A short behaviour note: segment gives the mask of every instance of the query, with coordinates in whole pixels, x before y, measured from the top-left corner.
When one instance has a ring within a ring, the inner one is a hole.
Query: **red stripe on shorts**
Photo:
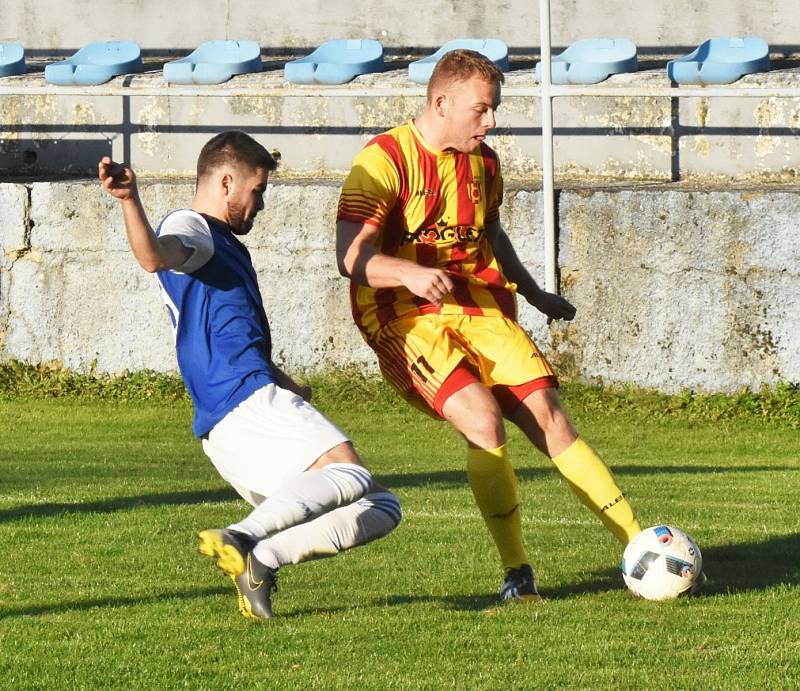
[[[444,405],[449,398],[451,396],[472,383],[479,382],[479,379],[472,369],[467,366],[463,359],[448,376],[439,389],[431,405],[431,406],[440,417],[444,418],[442,410]]]
[[[492,387],[492,392],[500,407],[506,417],[510,418],[525,399],[534,391],[547,388],[558,388],[558,382],[556,377],[551,375],[546,375],[519,385],[508,386],[506,385],[496,385]]]

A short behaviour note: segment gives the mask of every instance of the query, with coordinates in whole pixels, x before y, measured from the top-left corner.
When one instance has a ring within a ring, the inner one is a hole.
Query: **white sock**
[[[337,507],[350,504],[364,495],[372,485],[372,476],[366,468],[351,463],[334,463],[317,470],[306,471],[286,483],[273,495],[268,497],[240,522],[229,526],[229,529],[244,533],[260,539],[295,525],[309,521]]]
[[[398,525],[401,519],[401,509],[397,498],[392,492],[376,492],[365,495],[358,501],[331,511],[309,522],[294,527],[259,542],[252,552],[258,561],[274,569],[289,563],[294,564],[313,559],[325,558],[385,536]]]

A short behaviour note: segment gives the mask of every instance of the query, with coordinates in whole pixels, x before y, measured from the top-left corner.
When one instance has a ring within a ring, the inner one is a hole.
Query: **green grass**
[[[60,375],[60,390],[44,375],[20,388],[19,377],[7,379],[0,410],[4,422],[0,446],[0,688],[510,689],[587,688],[775,689],[800,687],[800,444],[795,389],[732,397],[663,397],[645,393],[566,387],[563,395],[582,432],[611,464],[644,523],[671,522],[687,530],[702,547],[711,584],[705,597],[664,603],[639,602],[628,595],[617,569],[622,550],[574,498],[549,464],[513,432],[509,444],[523,495],[526,536],[546,603],[492,608],[500,577],[496,558],[465,482],[463,444],[448,428],[404,407],[381,386],[344,378],[316,381],[320,407],[352,434],[372,470],[399,494],[405,513],[402,525],[385,540],[331,559],[283,569],[275,599],[276,619],[262,626],[239,617],[231,585],[194,551],[193,536],[198,529],[228,524],[242,515],[247,508],[216,474],[190,433],[190,405],[168,380],[155,377],[116,385],[116,393]]]

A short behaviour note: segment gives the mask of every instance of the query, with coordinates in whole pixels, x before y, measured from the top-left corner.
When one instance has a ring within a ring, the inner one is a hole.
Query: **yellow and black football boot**
[[[255,558],[252,553],[248,553],[246,559],[246,565],[242,573],[233,579],[238,593],[240,614],[248,618],[258,620],[270,619],[273,615],[271,597],[272,593],[277,591],[277,570],[264,565]]]
[[[217,559],[216,566],[233,579],[242,574],[245,569],[247,556],[255,545],[256,541],[247,535],[227,529],[207,529],[198,533],[198,550],[201,555]]]

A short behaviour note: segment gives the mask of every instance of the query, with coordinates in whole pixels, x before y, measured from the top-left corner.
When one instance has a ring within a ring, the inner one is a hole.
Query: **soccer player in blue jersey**
[[[309,403],[311,390],[296,383],[272,361],[270,330],[250,256],[238,237],[248,234],[263,207],[269,173],[276,168],[276,160],[263,146],[241,131],[226,131],[209,140],[198,157],[196,191],[190,208],[169,212],[153,232],[141,203],[133,170],[106,157],[99,162],[100,185],[121,203],[128,240],[134,257],[147,272],[155,272],[173,325],[179,368],[194,404],[193,430],[220,475],[254,508],[245,518],[225,528],[202,530],[198,535],[200,553],[215,559],[218,567],[233,580],[238,592],[240,612],[251,619],[266,619],[272,616],[271,594],[276,588],[276,573],[282,565],[328,556],[386,535],[401,521],[398,498],[373,480],[347,437]]]

